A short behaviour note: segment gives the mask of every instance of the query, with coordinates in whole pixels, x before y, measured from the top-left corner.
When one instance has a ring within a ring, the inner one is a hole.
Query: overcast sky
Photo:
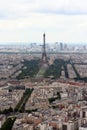
[[[47,42],[56,42],[60,41],[67,42],[87,42],[87,0],[0,0],[0,42],[42,42],[42,36],[44,31],[46,34],[46,38]]]

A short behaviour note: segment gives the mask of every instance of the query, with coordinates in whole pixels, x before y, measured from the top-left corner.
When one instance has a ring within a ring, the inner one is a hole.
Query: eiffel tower
[[[42,66],[49,66],[49,64],[46,52],[46,46],[45,42],[46,42],[45,38],[46,36],[44,32],[43,37],[43,49],[42,47],[43,51],[42,49],[42,55],[41,62]]]

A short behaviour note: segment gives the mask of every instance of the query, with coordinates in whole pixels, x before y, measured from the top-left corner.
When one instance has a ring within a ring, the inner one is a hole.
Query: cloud
[[[0,12],[2,12],[0,16],[2,16],[3,13],[3,16],[9,19],[12,18],[20,18],[18,17],[22,18],[20,17],[25,17],[29,16],[31,12],[33,12],[37,5],[38,4],[31,3],[33,2],[28,2],[27,4],[26,0],[24,3],[24,0],[17,0],[19,1],[15,0],[16,1],[12,0],[2,0],[4,1],[0,1]]]
[[[27,42],[27,41],[31,42],[35,41],[36,42],[42,42],[42,33],[45,32],[46,32],[47,37],[47,41],[50,42],[62,41],[67,42],[78,42],[87,41],[87,36],[86,38],[87,30],[87,16],[85,15],[80,16],[79,14],[78,16],[74,15],[69,16],[64,15],[60,15],[46,14],[48,15],[42,14],[33,14],[35,13],[31,14],[29,18],[28,17],[24,18],[23,17],[18,19],[5,20],[1,20],[0,23],[0,41],[23,41]]]
[[[68,14],[70,15],[75,14],[73,15],[77,14],[75,15],[80,14],[87,14],[87,0],[60,0],[62,1],[58,0],[53,0],[55,1],[51,0],[45,0],[40,3],[39,4],[40,0],[38,0],[39,2],[38,1],[39,5],[38,11],[39,9],[39,11],[45,13],[43,12],[48,13],[52,13],[56,14],[54,13],[59,14]]]
[[[65,42],[74,41],[78,42],[83,41],[87,41],[87,36],[86,38],[87,30],[87,0],[2,0],[4,1],[0,1],[0,41],[31,41],[41,42],[42,38],[39,37],[42,36],[42,33],[45,32],[47,33],[47,41],[51,42],[54,41],[67,41]]]
[[[14,0],[16,1],[12,0],[2,0],[4,1],[0,1],[0,12],[3,12],[0,15],[0,19],[2,19],[2,16],[8,18],[14,18],[25,17],[29,17],[30,13],[39,13],[48,14],[46,13],[53,14],[57,14],[70,15],[87,14],[87,0]]]

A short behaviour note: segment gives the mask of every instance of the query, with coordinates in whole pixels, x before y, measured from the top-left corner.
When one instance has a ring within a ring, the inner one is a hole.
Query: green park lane
[[[80,75],[77,70],[74,64],[74,63],[71,62],[72,67],[77,77],[77,79],[80,79]]]
[[[44,77],[44,75],[47,69],[47,67],[41,67],[39,71],[36,76],[36,78],[40,78]]]
[[[25,106],[27,101],[31,95],[31,94],[33,91],[33,89],[26,89],[21,99],[17,105],[14,111],[17,112],[24,112],[25,110]]]
[[[2,126],[2,128],[0,128],[0,130],[12,130],[12,127],[16,119],[16,117],[11,117],[13,118],[8,118]]]
[[[41,61],[37,60],[33,60],[27,61],[29,60],[25,60],[22,62],[23,66],[23,67],[20,74],[16,77],[18,80],[23,79],[26,77],[35,77],[37,74],[39,70],[39,62]]]
[[[6,112],[4,112],[7,116],[7,118],[4,124],[3,124],[1,129],[0,130],[11,130],[14,123],[17,117],[16,113],[17,115],[17,112],[24,112],[25,110],[25,106],[28,99],[31,95],[31,94],[33,91],[33,89],[26,89],[21,99],[14,110],[13,112],[11,109],[11,108],[7,111],[6,109]]]

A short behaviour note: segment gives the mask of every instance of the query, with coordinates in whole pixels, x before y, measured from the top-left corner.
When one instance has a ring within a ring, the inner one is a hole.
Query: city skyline
[[[87,28],[87,8],[86,10],[87,5],[87,1],[85,0],[77,0],[77,2],[74,0],[64,0],[58,1],[60,0],[55,0],[53,4],[53,1],[51,0],[46,0],[42,1],[38,0],[14,0],[16,1],[10,0],[2,0],[4,1],[0,1],[0,42],[37,42],[42,43],[42,36],[45,31],[47,37],[46,40],[48,43],[51,42],[56,42],[60,41],[65,42],[86,43],[87,41],[87,36],[86,38]]]

